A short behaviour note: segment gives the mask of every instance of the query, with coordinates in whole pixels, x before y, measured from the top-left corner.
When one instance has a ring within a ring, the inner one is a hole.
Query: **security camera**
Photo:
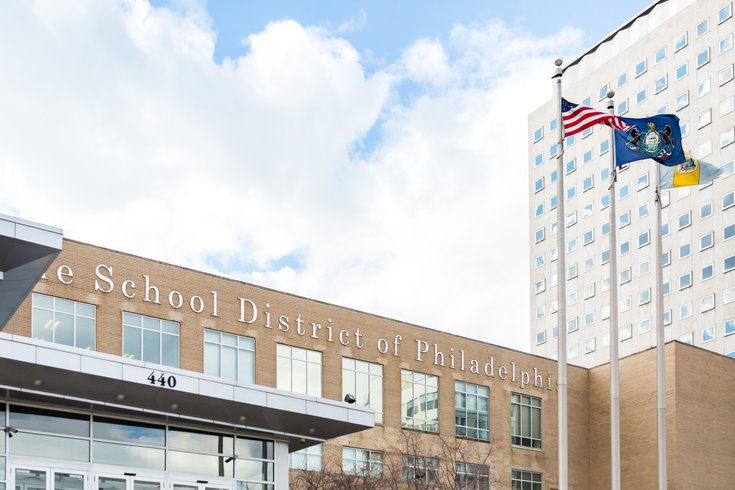
[[[356,403],[356,397],[350,394],[346,394],[343,400],[349,404],[353,404]]]

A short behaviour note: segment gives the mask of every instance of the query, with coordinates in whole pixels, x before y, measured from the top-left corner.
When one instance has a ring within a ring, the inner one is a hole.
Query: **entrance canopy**
[[[5,388],[5,397],[24,400],[52,397],[59,406],[59,397],[76,407],[81,405],[93,410],[130,415],[131,411],[147,413],[154,417],[164,416],[168,419],[238,427],[245,431],[259,432],[266,436],[287,441],[291,452],[337,437],[374,427],[374,412],[370,409],[332,400],[282,391],[258,385],[238,384],[198,373],[55,344],[44,341],[0,332],[0,388]]]
[[[62,249],[62,230],[0,214],[0,331],[6,324],[52,262]]]

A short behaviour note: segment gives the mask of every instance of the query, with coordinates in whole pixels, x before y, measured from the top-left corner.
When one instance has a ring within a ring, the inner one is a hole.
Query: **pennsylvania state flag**
[[[686,161],[687,159],[682,148],[681,135],[678,116],[669,114],[663,114],[645,118],[631,118],[621,117],[620,119],[630,127],[626,131],[615,130],[615,141],[616,165],[620,166],[626,163],[650,158],[666,166],[674,166]]]

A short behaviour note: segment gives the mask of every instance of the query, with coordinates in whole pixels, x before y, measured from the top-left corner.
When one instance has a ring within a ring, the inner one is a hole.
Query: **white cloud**
[[[68,237],[209,271],[217,266],[237,277],[311,297],[517,348],[528,347],[527,113],[549,98],[553,53],[571,50],[580,33],[568,29],[542,40],[495,22],[482,29],[455,26],[447,42],[423,39],[406,48],[401,59],[368,77],[359,54],[348,42],[328,32],[289,21],[274,22],[247,38],[248,54],[216,64],[213,59],[216,33],[199,2],[185,2],[177,10],[153,9],[144,2],[105,3],[91,0],[61,7],[57,2],[11,2],[0,19],[0,56],[6,67],[0,77],[0,167],[0,211],[63,227]],[[380,137],[367,154],[356,156],[350,151],[378,123]],[[401,84],[408,80],[427,89],[403,94]]]

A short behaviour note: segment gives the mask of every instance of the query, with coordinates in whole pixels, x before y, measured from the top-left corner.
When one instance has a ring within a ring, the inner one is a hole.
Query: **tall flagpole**
[[[615,129],[611,126],[611,146],[612,150],[611,157],[610,216],[610,310],[610,410],[611,436],[611,490],[620,490],[620,404],[619,381],[619,349],[618,304],[617,237],[616,194],[617,169],[615,159]],[[609,114],[614,115],[614,103],[613,99],[615,92],[612,90],[607,93],[608,99],[607,106]]]
[[[655,198],[657,211],[656,216],[656,251],[657,257],[655,262],[657,270],[656,299],[657,369],[657,411],[658,449],[658,490],[667,490],[667,442],[666,417],[665,359],[664,342],[665,342],[663,316],[664,307],[663,300],[663,271],[662,262],[663,248],[662,243],[663,239],[661,231],[662,225],[662,209],[663,205],[661,192],[660,177],[661,171],[659,163],[654,162],[655,170]]]
[[[557,348],[558,370],[558,490],[568,490],[568,409],[567,394],[568,390],[567,371],[567,355],[566,295],[565,236],[565,206],[563,161],[564,149],[564,134],[561,102],[562,58],[557,58],[554,63],[557,67],[553,77],[554,85],[554,100],[558,123],[558,137],[557,142],[559,150],[557,161],[557,194],[558,198],[557,215],[557,279],[558,306],[557,321],[558,343]]]

